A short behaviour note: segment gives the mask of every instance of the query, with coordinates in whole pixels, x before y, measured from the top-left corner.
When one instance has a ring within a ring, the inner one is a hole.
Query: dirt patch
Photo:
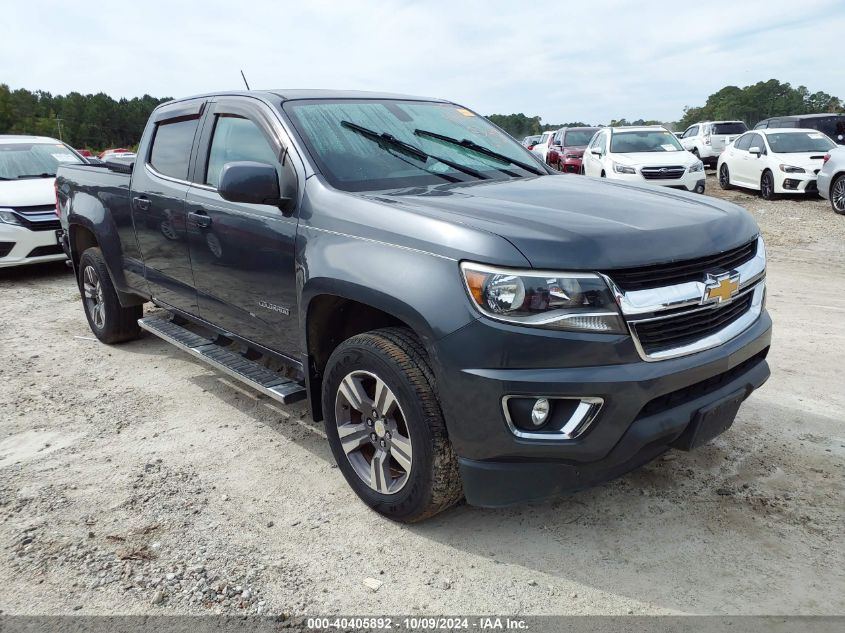
[[[0,412],[0,610],[5,613],[228,613],[319,614],[428,613],[617,614],[634,613],[833,614],[845,612],[845,548],[841,539],[845,489],[845,408],[841,352],[845,347],[845,218],[834,215],[823,200],[764,201],[745,191],[722,193],[711,174],[707,191],[748,207],[761,225],[771,257],[768,306],[775,322],[771,381],[745,403],[732,430],[694,453],[675,452],[618,481],[550,502],[500,510],[459,507],[412,528],[385,521],[358,502],[335,467],[321,429],[302,406],[284,407],[234,383],[151,336],[113,348],[92,341],[73,281],[63,265],[0,271]]]

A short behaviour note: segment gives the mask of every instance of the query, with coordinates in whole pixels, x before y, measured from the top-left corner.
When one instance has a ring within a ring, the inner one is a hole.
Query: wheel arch
[[[301,308],[303,347],[306,352],[306,383],[312,416],[316,420],[323,420],[321,389],[327,363],[333,351],[345,340],[354,335],[386,327],[406,327],[418,337],[429,354],[435,337],[427,322],[417,310],[394,297],[368,289],[358,289],[365,292],[354,292],[352,287],[312,291]]]

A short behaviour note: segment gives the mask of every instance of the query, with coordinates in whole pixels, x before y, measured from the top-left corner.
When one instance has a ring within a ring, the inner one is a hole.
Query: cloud
[[[845,74],[835,48],[845,28],[845,6],[838,0],[807,0],[797,12],[795,3],[759,0],[704,3],[600,1],[573,10],[571,3],[550,2],[407,0],[290,1],[194,2],[148,0],[142,3],[14,3],[0,46],[0,79],[12,86],[55,92],[105,92],[116,97],[141,95],[176,96],[241,87],[239,70],[243,68],[253,88],[317,87],[380,90],[449,98],[486,113],[525,112],[551,122],[578,120],[603,123],[615,117],[678,119],[685,105],[701,105],[709,94],[728,84],[743,85],[774,78],[845,97]]]

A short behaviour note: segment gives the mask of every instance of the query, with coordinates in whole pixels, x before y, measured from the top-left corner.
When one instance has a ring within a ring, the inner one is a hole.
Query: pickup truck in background
[[[374,93],[293,90],[210,94],[168,102],[153,111],[132,166],[62,165],[57,176],[57,206],[91,330],[104,343],[128,342],[147,330],[282,403],[308,397],[312,417],[324,421],[330,448],[349,485],[366,504],[393,520],[418,521],[449,507],[464,497],[473,505],[498,506],[576,490],[623,474],[672,448],[690,450],[729,428],[743,400],[767,380],[771,321],[765,309],[766,252],[758,228],[748,212],[724,201],[642,185],[562,176],[474,111],[447,101]],[[147,301],[163,308],[170,317],[143,316]]]

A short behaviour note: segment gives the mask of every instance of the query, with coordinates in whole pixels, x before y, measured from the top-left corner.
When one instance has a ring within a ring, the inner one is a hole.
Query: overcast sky
[[[708,2],[623,0],[552,1],[442,0],[249,0],[65,2],[11,0],[4,9],[4,26],[0,44],[0,81],[14,88],[40,89],[55,93],[103,91],[112,96],[175,96],[242,87],[239,71],[243,67],[252,88],[326,88],[379,90],[446,98],[486,114],[520,112],[540,115],[549,123],[579,120],[603,124],[613,118],[677,120],[685,105],[701,105],[709,94],[728,84],[744,86],[771,77],[845,98],[845,66],[842,43],[845,32],[844,0],[741,0]]]

